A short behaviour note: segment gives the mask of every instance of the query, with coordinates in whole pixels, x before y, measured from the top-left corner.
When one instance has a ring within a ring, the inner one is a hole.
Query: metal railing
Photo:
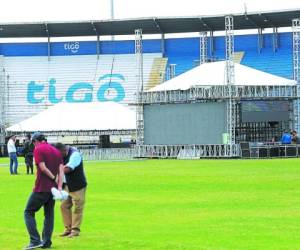
[[[240,145],[236,144],[231,145],[227,144],[215,144],[213,145],[145,145],[137,146],[136,149],[137,156],[141,157],[152,158],[167,158],[188,159],[213,158],[240,157]]]
[[[81,154],[82,153],[84,160],[96,161],[97,160],[132,160],[135,156],[135,149],[133,148],[109,148],[105,149],[101,148],[97,148],[93,149],[80,149]]]
[[[105,149],[101,148],[90,148],[80,149],[81,154],[82,153],[85,160],[131,160],[138,157],[149,158],[165,158],[188,159],[214,158],[240,157],[240,146],[237,144],[231,146],[224,144],[217,144],[215,145],[141,145],[134,148],[109,148]],[[232,156],[230,155],[230,151],[234,152]]]

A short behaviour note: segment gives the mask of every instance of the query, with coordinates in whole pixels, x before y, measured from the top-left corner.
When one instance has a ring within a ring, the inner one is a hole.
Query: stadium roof
[[[224,24],[224,15],[219,15],[215,16],[203,16],[181,17],[157,17],[133,19],[86,21],[60,22],[46,22],[24,23],[0,23],[0,38],[13,38],[36,37],[58,37],[79,36],[112,35],[130,35],[134,34],[134,30],[141,28],[144,34],[179,33],[190,32],[213,31],[222,31],[225,29]],[[233,14],[234,20],[234,26],[235,30],[280,27],[292,27],[292,19],[300,18],[300,9],[290,10]]]

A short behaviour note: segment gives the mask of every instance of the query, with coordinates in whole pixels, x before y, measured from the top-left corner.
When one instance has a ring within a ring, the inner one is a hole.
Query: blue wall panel
[[[134,41],[101,41],[100,46],[101,44],[100,48],[101,54],[131,54],[135,52],[135,50]]]
[[[38,56],[36,55],[46,56],[47,54],[47,43],[3,43],[5,44],[0,44],[0,54],[6,56]]]
[[[234,37],[235,51],[245,51],[244,56],[241,63],[270,73],[285,77],[292,78],[292,33],[280,33],[278,38],[279,42],[279,49],[274,53],[273,48],[273,34],[263,34],[264,41],[261,53],[258,53],[258,35],[239,35]],[[200,43],[199,36],[195,38],[174,38],[165,40],[165,55],[168,59],[168,64],[176,64],[176,75],[180,74],[196,66],[199,62],[199,55]],[[97,43],[94,41],[84,41],[80,42],[59,42],[51,43],[51,55],[55,56],[78,55],[92,55],[97,53]],[[47,56],[48,50],[47,43],[4,43],[0,45],[0,54],[7,56]],[[100,54],[131,54],[135,53],[135,45],[133,40],[128,41],[100,41]],[[221,60],[225,59],[225,41],[224,37],[214,37],[214,54],[211,53],[209,38],[208,39],[208,57],[214,60]],[[161,52],[161,39],[143,40],[143,53],[157,53]]]

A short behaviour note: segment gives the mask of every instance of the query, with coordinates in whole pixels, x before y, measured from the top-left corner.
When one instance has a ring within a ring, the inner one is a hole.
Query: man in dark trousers
[[[30,238],[30,244],[23,249],[50,248],[52,244],[51,240],[54,224],[54,207],[55,203],[50,189],[57,186],[59,190],[62,190],[63,172],[63,161],[60,152],[54,147],[47,143],[44,135],[40,133],[36,133],[31,137],[35,147],[34,152],[33,151],[36,167],[37,165],[37,175],[34,188],[25,208],[24,215],[25,222]],[[42,207],[44,208],[44,226],[42,236],[42,241],[36,227],[35,213]],[[56,179],[58,179],[58,184],[56,183]]]
[[[55,146],[61,153],[63,157],[64,165],[64,169],[65,179],[64,188],[69,194],[69,198],[61,203],[61,209],[65,230],[61,235],[63,237],[67,236],[72,237],[79,236],[80,232],[80,227],[82,220],[83,210],[85,202],[85,196],[87,183],[83,167],[83,160],[81,155],[76,148],[65,145],[61,143],[57,143]],[[74,211],[71,210],[74,205]]]
[[[27,134],[24,146],[23,152],[25,160],[25,162],[27,170],[27,174],[29,174],[29,171],[32,175],[33,173],[33,157],[34,145],[32,141],[31,140],[31,135],[29,134]]]

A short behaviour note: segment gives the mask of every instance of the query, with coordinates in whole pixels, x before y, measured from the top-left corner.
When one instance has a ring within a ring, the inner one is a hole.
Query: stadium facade
[[[6,89],[5,118],[6,126],[10,126],[27,118],[41,111],[51,105],[61,102],[87,102],[112,100],[123,103],[132,103],[137,89],[136,80],[136,69],[134,41],[102,41],[100,49],[101,53],[99,58],[97,57],[96,42],[92,41],[60,42],[50,44],[51,57],[48,61],[47,48],[47,43],[12,43],[0,45],[2,73],[3,73],[2,89]],[[167,60],[167,64],[155,67],[157,60],[163,58],[159,39],[143,41],[144,80],[146,89],[151,86],[161,83],[165,79],[171,78],[166,69],[170,69],[170,65],[175,65],[175,76],[185,72],[198,65],[200,60],[200,40],[196,38],[180,38],[166,39],[164,56]],[[241,35],[235,37],[235,51],[243,52],[240,63],[273,74],[291,79],[293,79],[292,44],[292,33],[278,33],[278,47],[274,52],[272,43],[274,34],[264,34],[263,48],[259,50],[257,42],[257,35]],[[210,61],[225,60],[224,36],[214,37],[214,49],[208,48]],[[150,75],[155,73],[151,71],[159,70],[162,78],[150,81]],[[109,89],[111,90],[110,96],[106,96]]]
[[[147,19],[104,22],[75,23],[31,24],[3,25],[1,37],[48,37],[48,43],[13,43],[0,45],[1,63],[1,87],[2,91],[1,106],[2,133],[5,128],[33,115],[52,105],[62,102],[91,102],[114,101],[126,104],[131,103],[137,104],[137,113],[139,113],[139,106],[143,106],[143,101],[136,103],[136,93],[140,94],[142,82],[144,91],[162,83],[166,79],[181,74],[203,62],[202,37],[165,39],[164,33],[196,32],[194,31],[211,32],[206,41],[206,61],[215,61],[222,60],[233,61],[233,52],[239,52],[238,62],[266,72],[291,79],[296,78],[295,71],[295,55],[300,52],[295,50],[295,36],[291,33],[278,33],[277,28],[292,26],[292,19],[300,17],[299,10],[285,12],[247,14],[232,16],[238,29],[258,29],[258,34],[254,35],[227,36],[214,36],[213,31],[224,30],[224,16],[201,18]],[[142,40],[142,51],[137,52],[137,41],[100,41],[99,36],[104,35],[133,34],[139,27],[145,34],[162,34],[162,39]],[[50,43],[50,37],[93,35],[97,36],[97,41],[67,42]],[[228,58],[228,37],[234,40],[234,49]],[[263,34],[262,29],[273,27],[273,33]],[[223,119],[226,124],[229,120],[228,115]],[[198,145],[208,143],[199,141]]]

